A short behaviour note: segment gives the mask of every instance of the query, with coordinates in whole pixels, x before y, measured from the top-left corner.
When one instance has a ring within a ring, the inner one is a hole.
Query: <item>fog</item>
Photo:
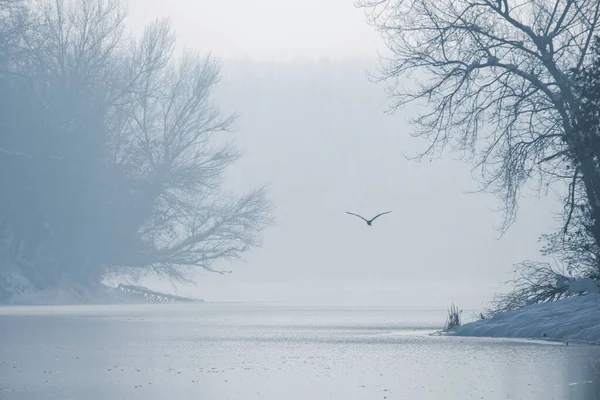
[[[120,14],[120,1],[91,3],[48,3],[46,8],[5,7],[6,16],[0,24],[2,104],[0,151],[5,191],[0,200],[0,251],[8,261],[0,263],[0,301],[37,291],[79,286],[75,291],[98,291],[102,277],[119,275],[111,284],[139,283],[155,290],[223,302],[276,302],[445,307],[453,300],[463,307],[479,308],[512,277],[513,264],[529,259],[540,260],[538,237],[557,228],[549,216],[560,206],[553,191],[541,196],[525,187],[516,223],[502,236],[499,230],[503,220],[497,197],[480,193],[470,164],[448,150],[439,158],[412,159],[430,144],[414,137],[410,119],[421,111],[416,104],[395,110],[384,82],[376,82],[384,42],[352,1],[261,2],[129,1],[127,14]],[[389,211],[370,226],[347,211],[369,217]],[[93,34],[86,33],[89,20],[97,20]],[[30,17],[35,30],[20,24]],[[414,85],[410,79],[397,82],[398,86]]]
[[[122,0],[0,0],[0,387],[22,399],[186,398],[269,399],[292,398],[462,398],[597,399],[600,371],[598,343],[600,213],[596,167],[600,61],[583,71],[567,68],[578,60],[600,60],[600,46],[587,47],[600,21],[590,23],[586,15],[600,0],[580,5],[528,3],[529,12],[509,8],[509,2],[399,1],[379,4],[414,8],[384,20],[396,24],[386,44],[351,0]],[[396,108],[393,94],[415,88],[420,102]],[[392,82],[378,81],[387,52],[393,51]],[[427,113],[425,101],[436,110],[417,139],[415,117]],[[484,171],[451,148],[483,158]],[[510,213],[516,191],[516,220]],[[481,192],[487,182],[497,193]]]
[[[383,50],[382,42],[377,33],[367,26],[362,12],[354,7],[352,0],[329,0],[325,2],[316,0],[299,1],[289,0],[282,1],[272,0],[265,0],[258,2],[248,2],[241,0],[211,1],[195,0],[130,0],[129,5],[129,25],[135,31],[140,31],[145,24],[157,18],[170,17],[180,39],[189,46],[204,51],[210,51],[222,59],[246,57],[255,60],[284,60],[297,57],[328,57],[341,58],[355,56],[374,56],[377,50]]]
[[[515,262],[539,258],[538,236],[554,227],[548,217],[557,205],[553,192],[538,198],[533,191],[523,200],[516,224],[501,238],[498,228],[503,220],[495,196],[466,193],[477,189],[469,164],[458,160],[458,154],[446,153],[441,159],[416,161],[406,159],[425,149],[426,142],[409,136],[413,128],[407,121],[416,111],[408,107],[386,115],[390,102],[383,83],[369,81],[367,71],[377,73],[378,53],[383,47],[377,33],[365,23],[363,13],[349,1],[260,2],[146,1],[137,0],[130,3],[130,20],[135,30],[155,18],[170,16],[181,44],[214,53],[222,63],[222,80],[218,88],[219,103],[225,110],[240,111],[235,137],[244,155],[228,172],[228,186],[240,190],[267,182],[276,204],[276,224],[266,231],[261,247],[246,254],[243,262],[223,263],[218,266],[233,274],[198,273],[197,285],[173,285],[169,280],[146,280],[145,285],[215,301],[249,301],[444,307],[452,300],[466,307],[478,307],[503,288],[501,283],[511,278]],[[344,211],[370,216],[393,209],[370,227]]]

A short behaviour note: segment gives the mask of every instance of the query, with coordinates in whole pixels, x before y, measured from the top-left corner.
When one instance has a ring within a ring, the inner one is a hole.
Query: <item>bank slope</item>
[[[468,323],[457,329],[453,334],[460,336],[498,337],[544,339],[600,344],[600,295],[596,294],[574,297],[550,303],[538,304],[528,306],[487,319]]]

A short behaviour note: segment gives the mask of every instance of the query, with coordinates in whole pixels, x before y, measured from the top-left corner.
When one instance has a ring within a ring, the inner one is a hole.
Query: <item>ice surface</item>
[[[121,306],[0,307],[0,399],[77,399],[94,400],[117,399],[195,399],[264,400],[297,399],[443,399],[447,400],[480,399],[596,399],[600,389],[599,371],[600,347],[576,346],[526,340],[435,336],[429,334],[441,328],[445,320],[445,311],[410,311],[397,309],[304,307],[205,303]]]
[[[469,323],[456,330],[456,335],[466,336],[552,339],[566,341],[575,341],[596,343],[600,344],[600,294],[588,294],[549,303],[529,305],[521,309],[502,314],[489,319]]]

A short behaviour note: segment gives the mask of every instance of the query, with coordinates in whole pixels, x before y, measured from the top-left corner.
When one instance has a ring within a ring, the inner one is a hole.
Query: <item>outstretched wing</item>
[[[366,222],[368,222],[368,220],[361,216],[357,214],[349,212],[346,211],[347,214],[351,215],[356,216],[362,219]]]
[[[391,211],[384,212],[377,215],[371,219],[371,223],[372,222],[377,218],[380,216],[391,213],[393,211],[389,210]]]

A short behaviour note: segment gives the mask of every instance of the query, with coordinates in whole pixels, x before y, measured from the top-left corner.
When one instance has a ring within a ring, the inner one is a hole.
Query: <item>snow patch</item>
[[[0,303],[5,302],[17,294],[28,292],[35,290],[34,285],[21,273],[17,270],[9,267],[7,263],[0,263]]]
[[[568,292],[574,293],[587,292],[588,294],[592,293],[596,293],[596,294],[600,292],[598,287],[595,281],[589,278],[584,278],[576,281],[570,282],[568,286]]]
[[[104,285],[98,285],[93,287],[69,283],[41,290],[30,290],[18,293],[8,299],[7,304],[16,305],[69,305],[92,304],[121,304],[144,303],[151,303],[143,297],[128,294],[111,287]]]
[[[151,302],[142,297],[124,293],[113,287],[103,284],[90,284],[86,285],[67,282],[54,283],[52,287],[40,289],[15,268],[10,268],[10,264],[3,262],[0,266],[0,304],[21,305],[64,305],[87,304],[120,304],[147,303]]]
[[[520,309],[500,314],[488,319],[467,323],[451,334],[459,336],[492,337],[521,338],[554,340],[578,342],[596,344],[600,344],[600,294],[593,293],[583,296],[573,297],[549,303],[529,305]]]

